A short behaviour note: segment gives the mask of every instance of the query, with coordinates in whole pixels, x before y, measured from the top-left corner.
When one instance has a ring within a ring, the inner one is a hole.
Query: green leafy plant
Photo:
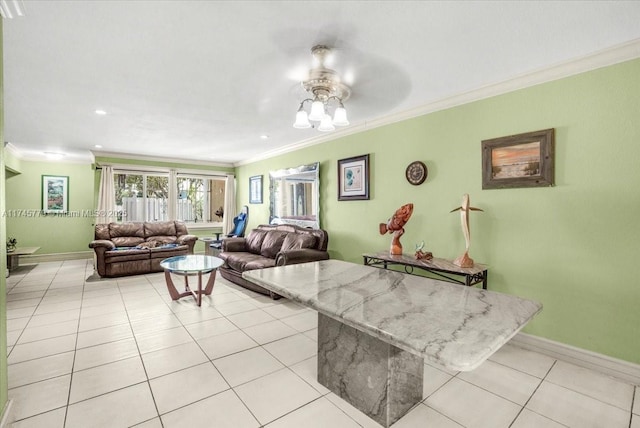
[[[6,242],[6,246],[7,250],[13,250],[16,248],[17,244],[17,239],[12,237],[9,237]]]

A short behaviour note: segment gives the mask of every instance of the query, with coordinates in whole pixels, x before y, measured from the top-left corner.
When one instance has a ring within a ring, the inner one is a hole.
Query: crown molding
[[[18,159],[23,159],[24,157],[22,153],[11,143],[9,142],[5,142],[4,144],[4,148],[5,152],[7,152]]]
[[[234,166],[241,166],[270,158],[293,151],[340,138],[345,136],[410,119],[420,116],[473,102],[564,78],[627,61],[640,58],[640,38],[619,45],[543,68],[522,74],[513,78],[491,84],[418,107],[375,119],[367,122],[357,123],[352,126],[323,135],[267,152],[255,157],[235,163]]]
[[[155,156],[140,155],[124,153],[100,151],[92,151],[91,152],[95,158],[100,157],[133,160],[153,162],[161,162],[170,164],[183,163],[181,164],[197,165],[232,168],[234,167],[234,163],[226,163],[212,162],[190,159],[170,158]]]
[[[76,156],[75,154],[71,154],[60,159],[48,159],[42,152],[24,151],[19,149],[11,143],[7,142],[4,147],[5,151],[9,153],[21,161],[36,162],[62,163],[75,164],[83,164],[92,163],[93,161],[92,157]]]

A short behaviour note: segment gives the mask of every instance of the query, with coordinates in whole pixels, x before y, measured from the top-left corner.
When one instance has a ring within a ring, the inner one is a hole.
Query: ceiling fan
[[[349,126],[346,110],[343,103],[351,96],[351,88],[343,82],[339,74],[334,70],[328,67],[327,63],[332,50],[327,45],[316,45],[311,50],[315,66],[308,71],[308,75],[301,83],[302,87],[311,96],[300,102],[293,127],[299,129],[315,127],[310,121],[319,123],[317,130],[324,132],[335,130],[335,126]],[[304,108],[307,102],[311,103],[310,112],[307,112]],[[333,119],[328,113],[333,106]]]

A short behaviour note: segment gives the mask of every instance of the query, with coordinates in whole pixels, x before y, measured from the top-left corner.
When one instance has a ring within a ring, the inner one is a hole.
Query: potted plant
[[[7,252],[11,252],[15,250],[17,245],[17,239],[12,237],[9,237],[6,242],[6,246]]]

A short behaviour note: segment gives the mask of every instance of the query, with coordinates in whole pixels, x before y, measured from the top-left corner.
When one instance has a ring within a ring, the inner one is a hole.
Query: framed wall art
[[[42,185],[41,189],[42,201],[42,211],[47,214],[64,213],[68,212],[68,207],[69,177],[67,176],[42,175]]]
[[[486,189],[554,186],[554,128],[492,139],[482,141],[482,188]]]
[[[338,160],[338,201],[357,200],[369,200],[369,154]]]
[[[248,201],[252,204],[263,204],[263,175],[256,175],[258,176],[253,176],[249,178],[250,196]]]

